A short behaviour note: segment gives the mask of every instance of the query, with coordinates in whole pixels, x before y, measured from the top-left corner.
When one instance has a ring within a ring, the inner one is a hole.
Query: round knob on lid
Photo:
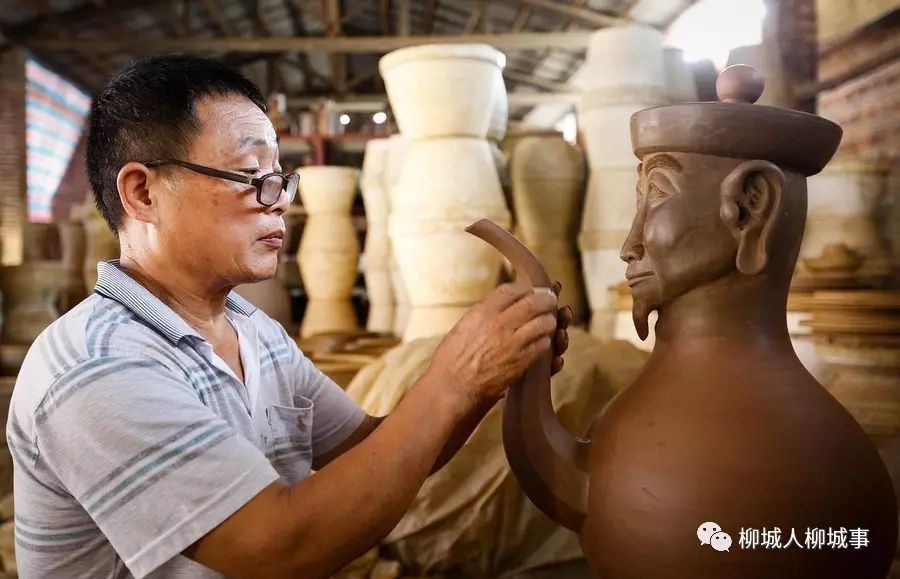
[[[716,89],[720,101],[732,103],[755,103],[763,93],[765,85],[764,78],[758,70],[751,66],[742,64],[736,64],[726,68],[719,74],[716,84]]]

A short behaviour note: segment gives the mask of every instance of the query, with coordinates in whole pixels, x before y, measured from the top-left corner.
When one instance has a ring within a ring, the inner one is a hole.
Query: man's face
[[[699,286],[720,278],[735,269],[736,242],[720,217],[721,198],[720,187],[724,178],[740,161],[732,159],[685,153],[657,153],[644,158],[639,168],[639,181],[637,189],[637,208],[630,232],[621,251],[621,258],[627,262],[626,278],[634,300],[634,317],[637,324],[646,323],[646,315],[663,304]]]
[[[212,281],[233,285],[265,279],[274,276],[277,264],[278,242],[266,237],[285,229],[281,215],[288,208],[284,197],[273,207],[265,207],[256,201],[256,187],[200,174],[181,168],[171,168],[178,178],[169,180],[171,193],[160,197],[159,243],[181,264],[207,276]],[[280,172],[276,134],[267,116],[247,98],[236,96],[216,96],[201,99],[195,105],[202,129],[193,139],[185,160],[200,165],[256,177],[272,172]]]

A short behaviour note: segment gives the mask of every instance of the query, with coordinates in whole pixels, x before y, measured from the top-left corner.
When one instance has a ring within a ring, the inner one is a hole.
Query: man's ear
[[[138,221],[149,222],[155,222],[156,200],[151,193],[150,186],[153,176],[150,169],[141,163],[135,162],[128,162],[119,170],[116,183],[120,198],[125,214]]]
[[[785,180],[782,171],[773,163],[762,160],[754,160],[745,162],[736,167],[723,181],[721,189],[721,199],[720,216],[738,243],[736,266],[739,271],[746,275],[754,275],[760,273],[767,263],[771,242],[771,236],[781,208],[781,199]]]

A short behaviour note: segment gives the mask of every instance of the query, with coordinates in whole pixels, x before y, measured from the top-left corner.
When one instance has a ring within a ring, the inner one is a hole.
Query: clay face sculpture
[[[656,346],[640,377],[608,405],[589,430],[588,441],[573,437],[561,428],[550,403],[548,359],[537,362],[509,392],[504,412],[504,445],[512,468],[526,493],[548,516],[578,533],[588,562],[603,579],[673,579],[767,577],[798,579],[884,579],[897,544],[897,507],[887,470],[863,430],[805,369],[793,351],[785,320],[787,293],[802,234],[806,207],[805,177],[820,171],[836,149],[841,134],[838,126],[813,115],[752,104],[762,91],[762,81],[750,67],[729,67],[719,78],[720,103],[693,103],[643,110],[632,116],[632,143],[641,162],[636,215],[622,251],[635,304],[634,317],[638,330],[646,336],[646,315],[657,309]],[[504,253],[522,277],[538,285],[548,285],[539,263],[508,234],[482,222],[472,230]],[[841,531],[865,535],[865,545],[810,543],[810,537]],[[777,549],[746,538],[778,528]],[[709,522],[725,533],[698,540],[698,529]]]

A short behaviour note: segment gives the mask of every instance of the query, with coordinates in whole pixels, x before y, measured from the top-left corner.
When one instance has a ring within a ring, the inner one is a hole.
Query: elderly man
[[[374,545],[398,522],[428,474],[452,456],[511,381],[553,346],[555,370],[561,366],[570,311],[557,309],[555,295],[516,285],[503,285],[465,315],[439,347],[428,369],[388,418],[369,417],[305,357],[282,327],[232,292],[233,287],[274,276],[284,228],[282,214],[297,192],[298,176],[281,172],[276,136],[258,88],[218,62],[185,57],[160,57],[133,65],[114,78],[96,98],[91,112],[88,167],[98,207],[121,242],[121,262],[101,263],[95,293],[47,329],[31,348],[16,384],[9,417],[8,439],[15,463],[17,558],[21,577],[324,577]]]

